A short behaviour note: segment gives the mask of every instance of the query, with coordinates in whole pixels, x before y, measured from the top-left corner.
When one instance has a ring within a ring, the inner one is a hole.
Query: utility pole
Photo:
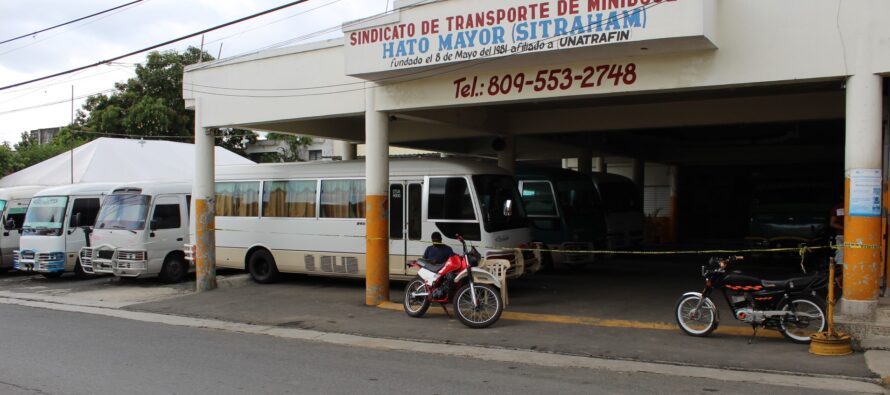
[[[70,183],[73,184],[74,182],[74,148],[72,147],[70,154],[70,178],[71,176]],[[74,84],[71,87],[71,121],[69,125],[74,125]]]

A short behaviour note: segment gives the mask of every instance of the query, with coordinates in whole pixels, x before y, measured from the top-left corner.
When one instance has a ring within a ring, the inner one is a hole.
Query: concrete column
[[[583,174],[588,175],[592,174],[593,163],[592,152],[588,149],[584,149],[579,157],[577,158],[578,162],[578,171]]]
[[[881,216],[857,215],[851,211],[851,177],[856,169],[882,169],[882,80],[880,76],[863,73],[850,76],[846,84],[845,191],[844,243],[852,244],[881,245]],[[869,320],[873,319],[877,303],[881,273],[881,251],[877,249],[844,247],[844,289],[839,312],[848,317]]]
[[[641,194],[644,189],[645,175],[645,163],[642,159],[634,158],[632,161],[632,179],[637,187]]]
[[[356,146],[349,141],[337,140],[333,142],[333,156],[339,156],[343,161],[350,160],[354,160],[356,156]]]
[[[562,158],[561,161],[561,166],[563,169],[567,169],[570,167],[569,160],[568,158]]]
[[[195,211],[195,226],[196,230],[194,244],[195,251],[196,291],[201,292],[217,288],[215,273],[215,150],[215,141],[212,131],[204,127],[202,120],[203,110],[200,98],[195,98],[195,172],[192,195]]]
[[[516,159],[515,142],[515,138],[512,136],[504,136],[505,146],[504,150],[498,153],[498,166],[509,171],[511,174],[515,173]]]
[[[606,173],[607,171],[607,165],[605,159],[605,157],[597,157],[595,160],[597,172],[602,173]]]
[[[366,305],[375,306],[389,300],[389,267],[388,202],[389,166],[388,147],[388,114],[376,110],[376,86],[369,83],[366,87],[365,104],[366,180]]]

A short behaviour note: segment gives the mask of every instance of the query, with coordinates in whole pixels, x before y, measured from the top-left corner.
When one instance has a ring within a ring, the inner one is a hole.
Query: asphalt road
[[[540,393],[581,394],[604,393],[614,394],[627,393],[748,394],[752,393],[789,394],[818,394],[811,390],[641,373],[617,373],[584,369],[548,368],[517,363],[501,363],[407,352],[382,351],[261,336],[140,322],[108,317],[0,304],[0,394],[239,394],[288,393],[311,394],[382,394],[405,393],[419,394]]]

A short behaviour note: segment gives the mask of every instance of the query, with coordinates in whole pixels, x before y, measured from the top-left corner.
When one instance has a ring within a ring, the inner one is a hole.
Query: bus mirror
[[[14,220],[10,218],[7,218],[5,222],[5,230],[7,231],[11,230],[16,229],[16,225]]]
[[[75,214],[73,219],[74,221],[74,227],[80,227],[81,225],[82,213],[79,212]]]
[[[158,220],[156,219],[152,219],[150,222],[150,230],[156,230],[158,226]]]
[[[506,217],[511,217],[513,213],[512,202],[513,201],[508,199],[504,202],[503,211],[503,215]]]

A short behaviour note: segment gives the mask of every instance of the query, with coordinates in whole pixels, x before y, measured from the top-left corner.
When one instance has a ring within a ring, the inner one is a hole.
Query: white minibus
[[[31,198],[36,193],[48,187],[44,186],[21,186],[0,189],[0,213],[2,213],[2,221],[0,221],[0,252],[0,272],[5,272],[14,267],[13,253],[19,246],[19,241],[22,230],[22,226],[27,208]]]
[[[256,282],[273,282],[280,272],[352,277],[365,277],[365,166],[363,161],[347,161],[224,166],[216,168],[216,267],[247,270]],[[457,251],[460,245],[455,237],[459,234],[489,259],[507,259],[512,264],[506,276],[513,278],[541,267],[534,251],[517,249],[529,246],[531,234],[514,178],[501,168],[479,162],[436,159],[392,159],[390,163],[389,198],[390,274],[393,279],[409,280],[416,272],[405,264],[420,257],[431,243],[431,233],[441,232],[444,241]]]
[[[34,195],[29,204],[24,221],[19,249],[14,252],[15,268],[20,270],[37,272],[48,278],[56,278],[67,272],[74,272],[79,276],[86,275],[79,262],[79,251],[87,242],[88,233],[87,228],[93,225],[99,210],[102,198],[110,191],[114,184],[102,183],[85,183],[54,187],[42,190]]]
[[[190,269],[183,252],[183,243],[188,243],[190,197],[192,186],[191,182],[132,182],[116,186],[102,203],[90,239],[90,246],[82,247],[80,254],[82,269],[88,273],[111,274],[121,277],[150,277],[157,276],[164,282],[170,283],[181,282],[187,279]]]

